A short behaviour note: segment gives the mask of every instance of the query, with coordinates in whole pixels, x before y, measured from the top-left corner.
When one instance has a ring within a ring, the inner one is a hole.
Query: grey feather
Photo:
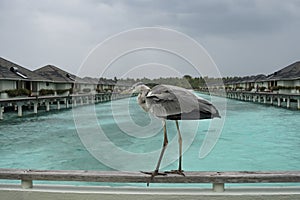
[[[212,104],[206,100],[198,97],[191,92],[183,88],[178,87],[169,85],[156,85],[146,96],[146,104],[152,114],[158,117],[169,119],[204,119],[216,117],[220,117],[218,112],[216,108]]]

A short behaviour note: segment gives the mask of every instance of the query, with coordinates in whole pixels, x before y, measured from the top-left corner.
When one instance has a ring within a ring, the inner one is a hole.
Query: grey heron
[[[163,120],[163,130],[164,134],[163,145],[161,151],[155,170],[152,172],[141,172],[143,173],[151,175],[151,180],[158,175],[165,175],[169,173],[177,174],[185,176],[182,169],[182,139],[179,127],[178,120],[194,120],[211,119],[216,117],[220,118],[219,112],[213,104],[206,100],[197,96],[190,91],[186,89],[180,87],[169,85],[156,85],[151,89],[143,83],[136,83],[132,88],[134,92],[138,93],[137,99],[138,103],[144,111],[148,112],[159,118]],[[179,162],[178,169],[161,173],[159,171],[160,166],[163,156],[168,144],[168,140],[166,124],[166,120],[173,120],[175,121],[178,134],[179,152]]]

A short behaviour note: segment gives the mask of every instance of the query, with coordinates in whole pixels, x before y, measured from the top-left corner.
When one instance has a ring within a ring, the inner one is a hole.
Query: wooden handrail
[[[23,187],[32,188],[32,180],[59,181],[73,181],[96,182],[135,183],[145,183],[151,181],[149,176],[139,172],[104,171],[95,171],[73,170],[34,170],[12,169],[0,169],[0,179],[22,180]],[[220,191],[224,190],[224,183],[285,183],[300,182],[300,171],[239,171],[235,172],[185,172],[185,176],[169,174],[166,176],[157,176],[150,182],[157,183],[212,183],[214,187],[219,186],[221,187]]]

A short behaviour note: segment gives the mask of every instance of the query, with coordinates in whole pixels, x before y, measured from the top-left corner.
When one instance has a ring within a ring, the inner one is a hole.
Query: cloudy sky
[[[107,38],[126,30],[143,27],[163,27],[175,30],[190,36],[204,47],[217,65],[222,76],[239,76],[263,73],[269,74],[294,62],[300,60],[300,0],[171,0],[158,0],[154,1],[146,0],[38,0],[0,0],[0,56],[33,70],[47,64],[53,64],[72,73],[76,73],[83,62],[94,48]],[[140,72],[145,72],[152,59],[148,59],[147,63],[138,63],[146,68]],[[164,70],[156,76],[168,74],[168,70]],[[91,75],[92,72],[87,70],[86,75]],[[194,75],[192,71],[188,71],[189,74]],[[157,55],[156,51],[150,55]],[[154,58],[153,63],[158,63]],[[170,73],[176,76],[176,72]]]

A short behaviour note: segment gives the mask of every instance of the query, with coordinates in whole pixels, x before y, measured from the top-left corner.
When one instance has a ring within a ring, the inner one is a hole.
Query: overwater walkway
[[[288,108],[288,109],[292,108],[300,110],[300,94],[284,94],[268,92],[258,92],[238,91],[228,91],[224,92],[212,91],[199,91],[208,94],[210,94],[238,100],[251,102],[258,103],[275,106]]]
[[[126,98],[130,96],[129,94],[111,93],[98,93],[96,94],[80,94],[61,96],[60,95],[54,96],[42,96],[26,97],[12,98],[0,99],[0,120],[2,120],[4,116],[4,113],[7,108],[12,108],[12,106],[20,118],[23,114],[23,107],[33,111],[33,113],[37,114],[39,109],[44,108],[46,112],[50,111],[51,105],[55,105],[56,109],[59,110],[63,108],[67,108],[81,106],[90,104],[99,103],[105,102],[117,99]]]

